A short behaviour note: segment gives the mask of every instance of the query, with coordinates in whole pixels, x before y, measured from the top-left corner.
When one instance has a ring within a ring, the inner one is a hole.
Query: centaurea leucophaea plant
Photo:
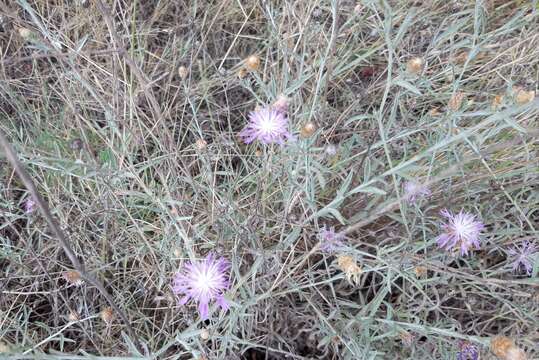
[[[513,258],[512,267],[513,271],[517,272],[521,267],[523,267],[527,275],[531,275],[533,266],[533,258],[537,253],[537,249],[534,243],[527,241],[523,241],[520,246],[516,245],[509,249],[508,254]]]
[[[325,225],[319,232],[318,236],[321,242],[320,249],[325,252],[332,253],[340,249],[344,246],[343,239],[344,241],[344,234],[335,232],[334,226],[328,229]]]
[[[26,214],[29,214],[35,211],[37,207],[37,203],[31,198],[26,199],[23,204],[23,209]]]
[[[209,304],[213,299],[225,312],[229,306],[223,295],[230,285],[228,272],[230,267],[229,261],[223,257],[217,258],[210,252],[205,259],[186,263],[174,277],[173,282],[173,292],[178,295],[184,295],[180,300],[180,305],[184,305],[191,299],[198,302],[198,310],[200,315],[203,320],[207,319],[209,315]]]
[[[445,209],[441,211],[441,215],[447,218],[447,223],[442,224],[441,227],[444,232],[437,237],[437,244],[442,248],[449,250],[453,250],[460,249],[460,253],[464,256],[468,255],[470,248],[474,247],[476,249],[480,249],[480,236],[481,232],[484,228],[484,224],[476,219],[476,216],[461,210],[458,214],[454,214]]]
[[[404,183],[404,197],[409,203],[413,203],[421,197],[427,197],[431,195],[431,193],[427,186],[421,184],[413,181],[408,181]]]
[[[245,143],[249,144],[255,140],[257,140],[265,144],[271,144],[275,143],[282,144],[292,137],[288,130],[288,120],[285,114],[270,107],[266,107],[250,113],[249,116],[249,122],[243,130],[239,134]]]

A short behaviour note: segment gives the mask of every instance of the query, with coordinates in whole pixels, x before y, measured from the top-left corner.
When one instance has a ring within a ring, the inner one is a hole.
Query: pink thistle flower
[[[209,313],[209,303],[213,300],[225,311],[229,308],[229,304],[225,299],[223,295],[230,285],[228,272],[230,267],[229,261],[222,257],[216,259],[214,255],[210,253],[205,259],[186,263],[180,271],[175,274],[173,281],[173,292],[178,295],[183,293],[183,297],[179,301],[180,305],[184,305],[191,299],[198,302],[198,310],[200,315],[203,320],[207,320]]]
[[[285,114],[282,112],[270,107],[267,107],[250,113],[249,116],[249,122],[243,130],[239,134],[245,143],[249,144],[255,140],[258,140],[265,144],[270,144],[275,143],[284,144],[284,141],[291,138],[291,135],[288,130],[288,120]]]
[[[335,232],[334,227],[327,229],[325,225],[324,228],[320,230],[318,236],[322,244],[321,245],[320,249],[325,252],[330,253],[334,252],[340,249],[344,246],[343,239],[344,241],[344,234]]]
[[[23,204],[23,209],[26,214],[29,214],[35,211],[37,206],[37,203],[31,198],[26,199]]]
[[[427,186],[412,181],[408,181],[404,183],[404,196],[406,200],[410,203],[414,203],[418,198],[423,197],[427,197],[431,195],[431,193]]]
[[[514,272],[518,271],[521,266],[525,269],[527,275],[531,275],[533,266],[532,263],[533,257],[536,255],[537,251],[536,245],[528,241],[523,241],[520,246],[516,246],[516,245],[508,250],[508,254],[513,257],[512,268]]]
[[[479,250],[480,246],[480,233],[484,228],[484,224],[480,221],[476,220],[476,216],[461,210],[457,215],[453,214],[445,209],[441,211],[441,215],[447,218],[448,221],[440,227],[445,231],[436,238],[439,247],[447,249],[447,250],[460,248],[460,253],[464,256],[468,255],[469,250],[472,246]]]

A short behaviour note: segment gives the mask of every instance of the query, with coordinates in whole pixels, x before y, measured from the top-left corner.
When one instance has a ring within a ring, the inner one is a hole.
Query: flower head
[[[407,181],[404,185],[404,196],[406,200],[410,203],[415,202],[418,198],[423,197],[427,197],[431,195],[431,193],[427,186],[411,181]]]
[[[344,234],[335,232],[334,227],[327,229],[325,225],[324,228],[320,230],[318,235],[321,242],[321,250],[325,252],[331,253],[338,250],[344,246],[343,242],[344,238]]]
[[[457,360],[477,360],[479,357],[479,353],[477,347],[473,345],[466,341],[460,341],[459,344],[459,352],[457,352]]]
[[[209,302],[213,300],[224,310],[228,310],[229,306],[223,295],[225,291],[229,288],[229,278],[228,271],[230,267],[230,263],[223,257],[216,259],[214,255],[210,253],[204,260],[194,261],[186,263],[174,277],[172,290],[176,294],[184,294],[180,301],[182,306],[192,299],[198,302],[198,308],[200,316],[204,320],[208,318],[209,312]]]
[[[346,255],[340,255],[337,259],[337,265],[341,271],[345,274],[347,278],[350,282],[358,284],[359,280],[362,270],[360,266],[358,265],[353,257]]]
[[[457,215],[453,214],[445,209],[441,211],[441,215],[447,218],[447,223],[445,223],[441,226],[444,231],[442,234],[437,237],[437,242],[440,247],[450,250],[460,248],[461,255],[468,255],[469,250],[472,246],[479,250],[480,246],[480,241],[479,237],[481,232],[484,228],[484,224],[480,221],[476,220],[476,216],[461,210]]]
[[[249,114],[249,122],[239,135],[247,145],[255,140],[267,144],[277,143],[282,144],[286,140],[292,137],[288,131],[287,119],[285,114],[279,111],[269,107],[254,111]]]
[[[527,275],[531,275],[533,266],[532,264],[533,256],[537,253],[537,249],[534,243],[530,243],[529,241],[523,241],[520,246],[516,246],[516,245],[508,250],[508,253],[513,259],[512,265],[513,271],[518,271],[521,266],[525,269]]]
[[[28,199],[24,201],[23,205],[23,209],[26,214],[29,214],[35,211],[37,204],[32,198],[28,198]]]

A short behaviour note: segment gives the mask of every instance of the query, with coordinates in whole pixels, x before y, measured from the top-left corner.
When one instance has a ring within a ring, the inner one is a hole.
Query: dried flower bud
[[[360,15],[362,13],[363,7],[359,2],[354,8],[354,10],[353,10],[355,15]]]
[[[491,108],[494,110],[496,110],[500,108],[503,102],[504,96],[502,95],[496,95],[493,99],[491,104]]]
[[[184,66],[180,66],[178,69],[178,74],[182,80],[184,80],[188,77],[189,73],[188,69]]]
[[[200,333],[200,338],[205,341],[209,339],[210,335],[209,331],[205,328],[203,328]]]
[[[416,276],[416,277],[421,278],[419,277],[424,277],[427,273],[427,268],[423,266],[417,266],[415,267],[414,268],[414,272]]]
[[[256,149],[255,154],[255,156],[259,157],[262,156],[262,151],[260,149]]]
[[[324,151],[328,156],[333,156],[337,154],[337,147],[333,144],[329,144],[325,146]]]
[[[70,311],[69,316],[68,314],[68,319],[70,322],[74,322],[80,320],[80,318],[79,314],[75,311]]]
[[[340,255],[337,259],[337,263],[340,270],[344,272],[349,282],[359,283],[359,277],[362,271],[360,267],[356,263],[354,259],[350,256],[344,255]]]
[[[459,110],[462,104],[465,94],[462,92],[455,92],[449,101],[448,104],[448,108],[453,111],[455,111]]]
[[[435,116],[436,116],[440,115],[440,112],[438,108],[434,107],[435,108],[432,108],[429,112],[430,115],[434,117]]]
[[[414,339],[414,335],[411,333],[407,331],[400,331],[399,333],[399,337],[405,347],[411,347],[413,344]]]
[[[207,142],[203,139],[197,139],[195,143],[195,145],[197,149],[202,151],[203,150],[207,147]]]
[[[239,79],[243,79],[247,74],[247,70],[245,68],[241,68],[238,72],[237,75]]]
[[[79,286],[83,284],[83,280],[79,272],[75,270],[70,270],[72,271],[67,271],[62,274],[64,278],[69,284]]]
[[[106,307],[101,311],[100,315],[102,320],[107,324],[113,323],[112,322],[114,318],[114,314],[113,311],[111,307]]]
[[[26,40],[32,36],[32,31],[30,29],[24,28],[19,28],[18,30],[19,34],[22,38]]]
[[[286,113],[288,109],[289,99],[284,95],[280,95],[274,103],[273,103],[272,107],[276,110],[283,113]]]
[[[499,359],[504,360],[526,360],[526,356],[524,352],[515,345],[514,341],[510,338],[503,336],[496,336],[491,340],[490,345],[490,349]]]
[[[415,74],[420,74],[423,69],[424,64],[424,60],[420,57],[416,57],[411,59],[407,62],[406,68],[408,73]]]
[[[302,128],[300,132],[300,134],[303,138],[307,138],[313,135],[317,128],[315,124],[312,122],[307,122]]]
[[[252,55],[245,59],[245,67],[250,71],[256,71],[259,69],[260,65],[261,62],[259,57],[256,55]]]
[[[523,89],[519,88],[518,89],[515,94],[515,100],[517,104],[522,105],[523,105],[532,101],[535,97],[535,91],[527,91]]]
[[[11,346],[8,344],[4,342],[0,342],[0,354],[6,354],[11,352]]]

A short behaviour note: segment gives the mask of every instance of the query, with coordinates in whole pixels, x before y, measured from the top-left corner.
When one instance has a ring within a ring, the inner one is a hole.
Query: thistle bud
[[[272,106],[275,110],[280,112],[285,113],[287,112],[288,108],[289,99],[286,96],[282,95],[281,94],[273,104]]]
[[[500,108],[503,102],[504,96],[502,95],[496,95],[493,99],[491,104],[491,108],[494,110],[496,110]]]
[[[83,280],[79,272],[74,270],[70,270],[72,271],[67,271],[62,274],[64,278],[68,283],[72,285],[79,286],[83,284]]]
[[[114,314],[113,311],[111,307],[106,307],[101,311],[100,315],[101,319],[108,325],[111,324],[114,318]]]
[[[19,28],[18,30],[20,37],[26,40],[32,36],[32,31],[30,29],[24,28]]]
[[[424,65],[424,61],[421,57],[417,57],[410,59],[407,63],[406,68],[408,73],[413,74],[420,74],[423,69]]]
[[[417,278],[424,277],[427,273],[427,268],[423,266],[418,266],[414,267],[414,272]]]
[[[259,57],[256,55],[252,55],[245,59],[245,67],[250,71],[256,71],[259,69],[260,65],[261,62]]]
[[[205,149],[207,146],[207,142],[203,139],[197,139],[195,143],[196,148],[201,151]]]
[[[523,105],[532,101],[535,97],[535,91],[527,91],[519,87],[515,94],[515,100],[517,104],[522,105]]]
[[[316,125],[312,122],[308,122],[304,124],[304,125],[301,129],[300,134],[303,138],[307,138],[313,135],[317,128]]]
[[[515,345],[514,341],[510,338],[503,336],[495,336],[491,341],[490,346],[490,350],[501,360],[526,360],[526,356],[524,352]]]
[[[189,73],[188,69],[184,66],[180,66],[178,69],[178,74],[182,80],[184,80],[188,77]]]
[[[465,96],[463,92],[456,92],[450,99],[448,103],[448,108],[453,111],[455,111],[459,110],[462,104],[462,102]]]

